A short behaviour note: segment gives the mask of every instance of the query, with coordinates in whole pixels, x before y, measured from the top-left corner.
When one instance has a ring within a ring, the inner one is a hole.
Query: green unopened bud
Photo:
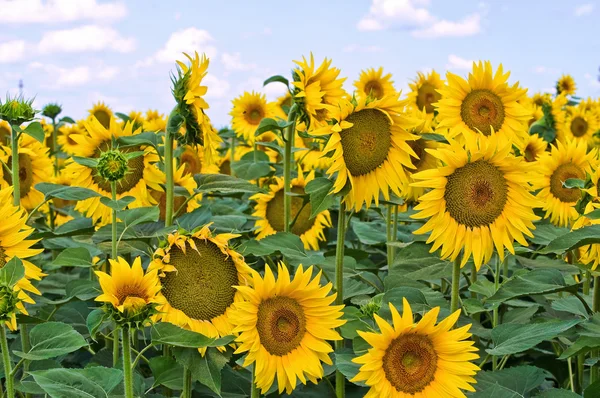
[[[33,100],[26,100],[21,97],[12,98],[8,97],[4,103],[0,103],[0,118],[6,121],[13,126],[32,121],[35,117],[37,111],[32,106]]]
[[[370,301],[362,305],[361,304],[360,310],[364,315],[373,318],[376,313],[380,310],[381,306],[381,301],[371,300]]]
[[[17,292],[15,292],[13,288],[6,286],[2,286],[0,289],[0,321],[6,321],[10,319],[16,310],[16,306],[19,301]]]
[[[42,114],[47,117],[51,119],[55,119],[62,111],[62,109],[60,105],[56,103],[50,103],[45,106],[42,111]]]
[[[184,97],[185,97],[188,91],[188,83],[191,77],[191,71],[183,72],[179,68],[178,76],[172,78],[173,86],[173,95],[178,104],[169,116],[167,128],[171,134],[173,134],[182,145],[204,145],[204,139],[203,128],[211,128],[211,126],[204,122],[207,117],[202,110],[198,111],[192,104],[188,104]],[[180,128],[184,128],[184,134],[179,134]]]
[[[126,174],[128,170],[128,161],[124,153],[117,150],[108,150],[100,155],[97,168],[99,175],[105,179],[112,182],[121,180]]]

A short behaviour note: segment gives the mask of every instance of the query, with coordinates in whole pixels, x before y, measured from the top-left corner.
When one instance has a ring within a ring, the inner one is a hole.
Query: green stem
[[[19,167],[19,148],[18,144],[19,134],[13,127],[11,137],[11,149],[12,153],[11,158],[11,173],[13,189],[13,204],[16,206],[20,206],[20,190]]]
[[[471,273],[470,277],[471,285],[475,284],[477,282],[478,276],[478,271],[474,263],[473,262],[471,269]],[[475,298],[477,297],[477,293],[473,292],[471,292],[471,298]]]
[[[344,259],[344,249],[346,226],[346,213],[345,205],[340,198],[340,207],[338,217],[336,251],[336,268],[335,277],[336,299],[335,301],[336,305],[343,305],[343,281]],[[336,370],[336,394],[337,398],[345,398],[345,376],[338,370]],[[344,345],[344,340],[335,341],[335,351],[340,351]]]
[[[583,287],[583,291],[584,295],[588,295],[590,294],[591,280],[591,275],[590,271],[586,271],[585,274],[585,278]]]
[[[115,327],[113,331],[112,347],[113,349],[113,367],[116,367],[119,357],[119,343],[120,331],[119,327],[115,324]]]
[[[575,393],[574,377],[573,372],[572,364],[572,360],[569,356],[568,361],[569,380],[570,387],[572,392]]]
[[[254,364],[252,368],[251,383],[251,398],[259,398],[260,396],[260,390],[257,386],[255,381],[256,377],[255,372],[256,368],[256,364]]]
[[[173,145],[174,141],[173,134],[168,127],[165,136],[164,159],[165,164],[166,186],[166,199],[165,222],[165,226],[168,227],[172,225],[173,218],[174,198],[173,158]]]
[[[22,324],[21,326],[20,324],[20,331],[21,343],[22,351],[26,353],[30,351],[31,349],[30,339],[27,326],[26,324]],[[26,373],[29,369],[29,362],[30,361],[26,360],[23,363],[23,372]],[[26,394],[27,398],[32,396],[30,394]]]
[[[392,241],[392,229],[393,219],[392,221],[393,215],[393,205],[389,204],[387,206],[386,219],[386,223],[387,253],[388,267],[391,267],[393,260],[393,252],[392,247],[390,244]]]
[[[112,215],[111,226],[111,241],[112,245],[111,258],[116,261],[118,255],[117,248],[117,210],[113,208],[111,211]],[[116,181],[111,181],[111,192],[112,200],[116,202],[116,194],[117,190],[116,185]]]
[[[186,366],[184,366],[183,381],[183,389],[182,398],[192,398],[192,374],[190,368]]]
[[[2,351],[3,362],[5,374],[6,398],[15,398],[14,387],[14,383],[11,364],[10,355],[6,334],[6,326],[2,325],[0,328],[0,343]]]
[[[394,205],[393,216],[393,223],[392,232],[393,230],[392,237],[392,241],[395,242],[398,240],[398,227],[399,205]],[[396,247],[392,247],[392,261],[395,260]]]
[[[235,135],[231,138],[230,153],[230,174],[232,177],[235,176],[233,169],[234,161],[235,150],[236,144],[236,139]]]
[[[585,367],[584,369],[585,354],[578,354],[577,357],[577,377],[576,392],[579,393],[583,392],[584,377],[584,373]]]
[[[451,292],[451,311],[452,313],[459,309],[459,300],[460,280],[461,276],[460,271],[460,264],[461,260],[459,256],[457,256],[453,263],[452,283]]]
[[[594,313],[600,311],[600,277],[595,275],[593,286],[593,294],[592,309]],[[597,365],[592,365],[590,372],[590,384],[597,380],[599,376],[599,370]],[[593,357],[598,357],[600,354],[600,350],[593,350]]]
[[[495,291],[498,291],[500,282],[500,270],[501,262],[498,256],[496,259],[495,271],[494,276],[494,281]],[[497,305],[493,310],[492,328],[498,327],[499,317],[499,313]],[[493,356],[492,359],[493,370],[498,370],[498,358],[495,356]]]
[[[128,328],[123,330],[123,337],[122,341],[123,347],[123,362],[124,382],[125,398],[134,398],[133,389],[132,364],[131,359],[131,340],[132,328]],[[114,345],[118,347],[118,343]]]
[[[291,179],[292,157],[292,151],[294,143],[295,129],[295,118],[290,111],[290,117],[294,117],[294,123],[285,129],[285,144],[283,164],[284,168],[284,232],[290,232],[291,210]]]
[[[52,117],[52,124],[53,128],[52,135],[52,153],[54,157],[54,175],[56,176],[58,173],[59,167],[57,154],[58,154],[57,134],[56,127],[56,119]]]

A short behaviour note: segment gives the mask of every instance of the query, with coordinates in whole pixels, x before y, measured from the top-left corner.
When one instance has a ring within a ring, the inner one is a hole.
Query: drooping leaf
[[[160,356],[162,357],[155,357],[150,359],[149,364],[151,370],[154,377],[153,387],[161,385],[173,390],[183,390],[183,367],[173,359]]]
[[[197,381],[206,386],[215,393],[220,396],[222,383],[221,376],[221,371],[227,362],[228,358],[215,349],[210,347],[202,357],[197,350],[182,348],[177,348],[174,352],[177,362],[189,369],[192,375],[192,379]]]
[[[329,178],[318,177],[307,183],[304,191],[310,196],[311,213],[310,217],[313,218],[321,212],[330,208],[335,201],[335,196],[330,194],[330,192],[333,186],[333,182]]]
[[[539,251],[541,253],[564,253],[582,246],[596,243],[600,243],[600,225],[591,225],[569,232],[552,240],[547,246]]]
[[[155,344],[166,344],[177,347],[195,348],[214,347],[223,346],[229,344],[234,340],[234,336],[228,336],[217,339],[209,337],[203,335],[189,330],[183,329],[173,324],[165,322],[161,322],[152,326],[151,330],[152,342]]]
[[[289,87],[289,80],[284,77],[280,75],[275,75],[270,77],[264,81],[263,86],[265,86],[271,83],[278,82],[283,84],[287,86],[285,87]]]
[[[564,277],[561,272],[555,269],[536,269],[523,274],[516,275],[502,285],[498,291],[486,301],[490,303],[501,302],[517,297],[536,294],[547,294],[562,291],[576,291],[579,285],[570,285],[566,283]]]
[[[244,193],[255,193],[259,191],[259,188],[255,185],[243,179],[221,174],[196,174],[194,178],[197,184],[196,192],[203,193],[208,193],[212,194],[217,193],[227,194]]]
[[[14,351],[14,354],[22,358],[35,361],[53,358],[62,355],[70,353],[88,345],[84,338],[70,325],[60,322],[47,322],[35,326],[30,332],[30,339],[31,347],[28,352]]]

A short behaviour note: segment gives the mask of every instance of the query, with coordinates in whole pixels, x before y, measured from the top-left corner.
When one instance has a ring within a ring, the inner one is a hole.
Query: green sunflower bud
[[[62,109],[60,105],[56,103],[50,103],[45,106],[42,111],[42,114],[47,117],[54,120],[62,111]]]
[[[21,97],[12,98],[8,97],[4,103],[0,103],[0,118],[6,121],[13,126],[32,121],[38,111],[32,108],[33,100],[26,100]]]
[[[117,150],[108,150],[100,155],[97,168],[99,175],[105,179],[112,182],[121,180],[128,173],[128,161],[124,153]]]
[[[5,321],[10,320],[12,316],[16,311],[16,307],[19,301],[18,297],[18,293],[12,288],[8,286],[2,286],[0,289],[0,321]]]
[[[199,122],[199,117],[206,117],[203,115],[198,115],[196,109],[191,105],[186,102],[184,98],[187,92],[187,83],[191,76],[189,71],[184,73],[180,70],[177,78],[173,78],[173,95],[178,104],[169,117],[167,128],[176,138],[182,145],[204,145],[203,125],[202,127]],[[178,134],[182,126],[185,130],[185,134]]]
[[[378,313],[381,307],[381,302],[382,301],[373,299],[368,302],[362,305],[361,304],[360,310],[364,315],[373,318],[374,314]]]

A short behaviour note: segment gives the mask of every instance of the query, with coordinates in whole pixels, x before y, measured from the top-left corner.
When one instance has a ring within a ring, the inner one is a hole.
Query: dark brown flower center
[[[583,118],[579,116],[576,117],[571,120],[570,130],[575,137],[581,137],[585,135],[587,133],[588,129],[588,125],[587,121]]]
[[[230,175],[231,175],[231,164],[229,160],[226,160],[221,163],[219,172],[221,173],[219,174]]]
[[[461,116],[464,123],[473,131],[479,131],[485,135],[490,135],[493,127],[495,132],[499,131],[502,127],[505,115],[504,106],[500,97],[491,91],[486,89],[478,89],[470,92],[464,99],[461,106]]]
[[[246,122],[252,125],[259,125],[261,120],[263,119],[265,115],[265,111],[264,110],[260,105],[256,105],[256,106],[249,107],[248,109],[243,112],[244,118]]]
[[[550,190],[553,196],[566,203],[573,203],[578,201],[581,196],[581,192],[579,188],[566,188],[563,184],[568,179],[585,179],[585,172],[573,163],[567,163],[559,166],[553,173],[550,178]]]
[[[258,306],[257,323],[256,327],[260,338],[260,342],[270,354],[280,356],[285,355],[299,346],[306,331],[306,322],[304,312],[302,306],[294,299],[283,296],[278,296],[265,300]]]
[[[19,190],[21,198],[25,197],[30,191],[32,187],[33,183],[33,178],[32,161],[30,157],[26,154],[20,153],[18,156],[19,170],[18,174],[19,178]],[[4,180],[10,185],[12,185],[12,174],[5,172],[4,175]],[[12,165],[12,156],[9,156],[7,163],[8,165]]]
[[[384,95],[384,90],[382,85],[379,81],[375,80],[370,80],[372,81],[368,81],[365,85],[364,91],[365,91],[367,95],[371,95],[373,98],[377,99],[381,99]]]
[[[184,166],[185,173],[193,175],[201,173],[202,167],[202,163],[200,158],[195,152],[192,148],[188,148],[181,154],[181,162]]]
[[[301,235],[310,229],[311,229],[314,224],[315,219],[310,219],[311,207],[310,202],[303,206],[304,200],[299,196],[291,196],[291,215],[292,221],[296,220],[292,226],[291,232],[297,235]],[[277,231],[284,231],[284,221],[283,217],[284,199],[284,191],[283,189],[276,192],[274,197],[267,203],[266,218],[271,226]],[[299,194],[304,194],[304,189],[300,187],[292,187],[292,193]]]
[[[430,338],[426,335],[414,334],[405,334],[398,337],[392,341],[387,349],[383,358],[383,367],[386,378],[395,388],[399,392],[410,394],[414,394],[423,390],[434,380],[437,367],[437,354]]]
[[[424,82],[418,89],[417,93],[417,97],[416,101],[418,109],[421,110],[425,107],[426,113],[434,113],[434,108],[433,104],[437,102],[441,99],[441,94],[437,92],[435,86],[428,82]]]
[[[166,193],[164,192],[152,190],[150,193],[157,203],[157,205],[159,208],[159,219],[163,221],[165,220],[166,210]],[[173,211],[176,213],[185,202],[186,198],[184,196],[174,195],[174,204]]]
[[[110,114],[103,110],[97,110],[93,114],[100,124],[107,129],[110,127]]]

